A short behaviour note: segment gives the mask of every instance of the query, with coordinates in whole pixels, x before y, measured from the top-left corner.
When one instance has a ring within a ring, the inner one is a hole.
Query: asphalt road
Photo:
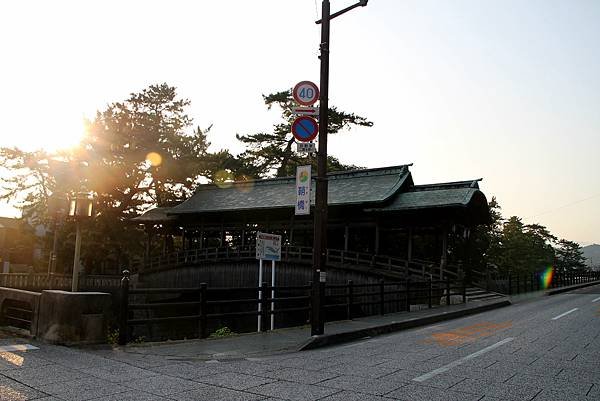
[[[395,400],[457,401],[526,400],[600,400],[600,285],[564,294],[522,302],[512,306],[439,324],[324,349],[249,360],[203,361],[154,355],[142,355],[116,351],[85,351],[32,343],[40,349],[23,351],[9,350],[0,353],[0,400],[148,400],[270,400],[384,401]],[[15,339],[0,339],[2,345],[14,345]]]

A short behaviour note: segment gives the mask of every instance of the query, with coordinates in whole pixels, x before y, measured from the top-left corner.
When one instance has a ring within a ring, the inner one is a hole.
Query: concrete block
[[[111,304],[111,295],[107,293],[93,292],[71,292],[55,290],[45,290],[41,294],[37,330],[37,336],[40,340],[52,343],[68,345],[106,343],[107,328]]]
[[[450,303],[451,305],[460,304],[462,303],[463,299],[462,295],[450,295]],[[446,305],[446,296],[442,296],[440,300],[440,305]]]

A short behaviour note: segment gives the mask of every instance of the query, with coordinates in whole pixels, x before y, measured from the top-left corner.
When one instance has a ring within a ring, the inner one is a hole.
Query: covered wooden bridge
[[[468,270],[468,263],[451,241],[459,237],[467,249],[471,230],[474,226],[491,222],[486,196],[479,189],[478,180],[419,185],[415,185],[408,165],[395,166],[333,173],[329,174],[328,253],[331,263],[356,266],[363,265],[413,274],[426,273],[436,276],[456,275],[460,265]],[[310,263],[313,234],[313,216],[295,216],[295,177],[201,185],[191,198],[173,208],[155,208],[134,219],[135,223],[143,225],[148,235],[145,269],[188,262],[192,257],[198,262],[212,258],[254,258],[255,233],[259,231],[282,234],[285,258],[298,257]],[[314,192],[311,201],[314,206]]]

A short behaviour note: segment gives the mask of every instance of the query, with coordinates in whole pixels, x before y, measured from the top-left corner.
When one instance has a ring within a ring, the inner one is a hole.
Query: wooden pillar
[[[187,248],[186,239],[186,231],[184,227],[182,230],[182,250],[185,251],[186,251],[188,247]]]
[[[442,230],[442,250],[440,264],[440,280],[444,278],[444,273],[447,267],[447,258],[448,236],[448,232],[447,227],[444,226]]]
[[[225,245],[225,236],[224,223],[222,220],[220,230],[220,247],[224,247]]]
[[[152,240],[153,234],[151,230],[146,231],[146,235],[147,233],[145,252],[144,256],[145,260],[145,264],[149,264],[151,250],[152,244]]]
[[[246,224],[244,223],[242,224],[241,235],[241,247],[244,248],[245,244],[245,228]]]
[[[413,257],[413,227],[409,227],[407,237],[408,235],[407,254],[407,261],[411,262]]]
[[[204,235],[204,225],[205,224],[201,223],[200,230],[199,245],[199,249],[201,250],[203,249]]]
[[[348,251],[349,239],[349,225],[346,223],[344,227],[344,251]]]
[[[375,239],[374,254],[379,254],[380,233],[380,227],[379,222],[376,222],[375,225]]]
[[[163,239],[162,254],[165,255],[167,254],[167,250],[168,236],[166,227],[163,227]]]
[[[295,215],[292,215],[289,232],[289,244],[292,245],[293,245],[294,224],[295,222]]]

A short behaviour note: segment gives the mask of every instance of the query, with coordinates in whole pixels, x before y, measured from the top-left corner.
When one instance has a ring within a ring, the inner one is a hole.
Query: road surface
[[[208,400],[213,401],[258,400],[391,401],[434,401],[587,400],[600,400],[600,285],[564,294],[518,303],[512,306],[438,324],[325,349],[253,359],[213,361],[105,350],[80,350],[29,342],[40,349],[16,350],[14,345],[28,342],[7,337],[0,341],[4,348],[0,354],[0,400],[148,400]]]

